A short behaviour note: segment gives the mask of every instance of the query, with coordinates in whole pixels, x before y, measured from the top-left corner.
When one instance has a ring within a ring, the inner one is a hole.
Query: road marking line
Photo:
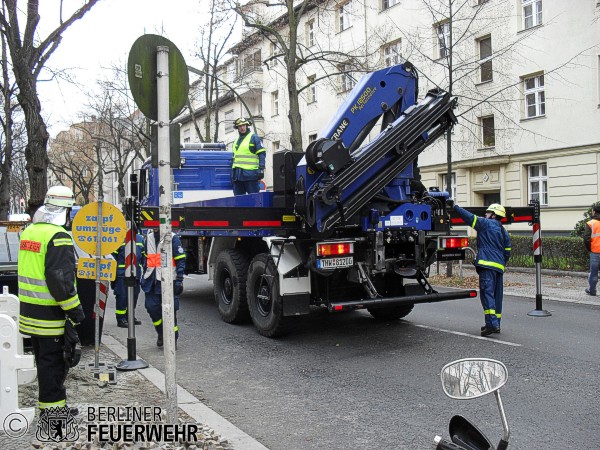
[[[504,341],[487,337],[477,336],[470,334],[462,332],[448,330],[434,327],[416,324],[412,324],[415,326],[421,328],[444,332],[457,335],[462,336],[483,340],[490,342],[497,343],[510,346],[521,347],[523,344],[511,343],[513,342]]]

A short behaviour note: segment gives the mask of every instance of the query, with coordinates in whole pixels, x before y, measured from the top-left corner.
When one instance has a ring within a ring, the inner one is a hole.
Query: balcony
[[[253,99],[255,100],[262,95],[263,81],[263,75],[262,66],[258,65],[251,65],[241,68],[236,77],[234,85],[239,96],[245,100],[248,99]]]

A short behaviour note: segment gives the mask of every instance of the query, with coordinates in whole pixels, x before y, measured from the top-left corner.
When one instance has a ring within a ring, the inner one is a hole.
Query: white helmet
[[[67,208],[72,208],[75,204],[75,200],[73,192],[71,189],[65,186],[60,185],[58,186],[54,186],[49,188],[47,192],[45,197],[44,204],[57,206]]]

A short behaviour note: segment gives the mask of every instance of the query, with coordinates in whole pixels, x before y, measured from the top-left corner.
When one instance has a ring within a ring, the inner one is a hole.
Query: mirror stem
[[[510,435],[510,431],[503,406],[499,390],[494,391],[502,421],[503,429],[504,430],[503,437],[501,442],[498,446],[498,450],[502,448],[501,444],[503,440],[507,446]]]

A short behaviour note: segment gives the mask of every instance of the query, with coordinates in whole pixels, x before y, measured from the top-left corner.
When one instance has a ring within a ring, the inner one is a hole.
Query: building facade
[[[542,226],[547,232],[568,233],[590,205],[600,199],[600,5],[597,0],[569,2],[558,0],[376,0],[349,0],[338,2],[321,2],[306,9],[298,21],[297,48],[304,62],[296,73],[302,121],[303,148],[316,139],[362,74],[409,60],[420,70],[420,98],[430,89],[440,87],[458,97],[458,123],[450,137],[452,168],[452,195],[460,205],[480,206],[497,201],[509,206],[524,206],[534,199],[540,201],[542,208]],[[237,135],[231,125],[237,116],[251,117],[267,151],[269,168],[273,152],[290,147],[289,103],[285,61],[276,40],[251,28],[231,50],[232,57],[220,67],[220,77],[228,82],[221,97],[234,88],[236,92],[219,105],[219,139],[230,145]],[[425,186],[446,186],[448,141],[441,139],[418,158]],[[257,5],[252,17],[269,24],[289,42],[289,23],[285,14],[267,23],[265,7]],[[189,113],[182,118],[182,141],[198,141]],[[196,105],[196,122],[203,125],[202,98]],[[267,185],[272,181],[267,169]]]

